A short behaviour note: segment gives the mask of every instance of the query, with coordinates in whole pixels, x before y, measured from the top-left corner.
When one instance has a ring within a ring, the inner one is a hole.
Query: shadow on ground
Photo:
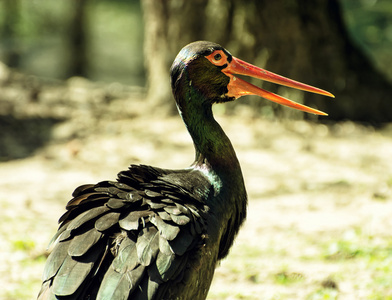
[[[50,140],[52,128],[57,124],[65,120],[50,117],[46,118],[34,117],[20,119],[10,115],[0,116],[0,161],[9,161],[9,160],[25,158],[33,154],[38,149],[44,146]]]

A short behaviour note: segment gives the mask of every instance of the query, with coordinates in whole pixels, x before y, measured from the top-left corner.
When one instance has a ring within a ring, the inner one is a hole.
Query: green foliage
[[[326,288],[322,288],[311,294],[305,299],[310,300],[333,300],[338,299],[339,292],[337,290],[333,289]]]
[[[30,251],[35,248],[36,245],[34,240],[28,239],[24,239],[26,240],[17,240],[13,241],[12,245],[13,245],[14,250],[25,251]]]
[[[276,274],[275,274],[274,278],[276,283],[284,285],[295,283],[302,281],[304,279],[304,275],[301,274],[296,272],[291,272],[283,271]]]
[[[324,258],[327,260],[335,261],[361,258],[366,259],[369,263],[378,262],[382,262],[387,259],[392,260],[392,241],[390,241],[385,246],[385,244],[381,247],[374,243],[372,236],[366,235],[363,234],[360,229],[356,230],[348,230],[343,236],[343,238],[334,240],[330,244],[326,245],[324,253]]]
[[[388,0],[345,0],[339,2],[343,5],[343,10],[348,30],[353,39],[368,53],[379,68],[381,70],[392,80],[392,53],[390,50],[392,47],[392,1]]]

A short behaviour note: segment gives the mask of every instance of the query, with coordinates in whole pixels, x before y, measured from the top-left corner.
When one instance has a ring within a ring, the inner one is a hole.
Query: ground
[[[380,129],[348,122],[327,125],[320,122],[265,120],[244,107],[229,115],[216,111],[217,118],[233,143],[242,166],[249,197],[248,217],[228,257],[219,265],[207,299],[392,299],[392,239],[390,234],[392,222],[392,127],[387,125]],[[164,117],[148,108],[142,94],[118,85],[111,86],[106,89],[92,87],[88,93],[74,80],[67,83],[66,92],[38,86],[36,94],[21,96],[13,102],[3,100],[11,91],[3,88],[2,107],[8,107],[11,120],[3,115],[0,121],[3,127],[0,136],[2,161],[0,165],[0,204],[1,214],[0,299],[35,299],[40,287],[40,279],[46,257],[45,249],[57,227],[57,222],[74,188],[82,184],[113,178],[131,163],[142,163],[167,168],[181,168],[189,165],[193,158],[193,146],[184,126],[178,116]],[[133,96],[133,101],[124,96],[129,91]],[[22,137],[18,130],[24,130]]]

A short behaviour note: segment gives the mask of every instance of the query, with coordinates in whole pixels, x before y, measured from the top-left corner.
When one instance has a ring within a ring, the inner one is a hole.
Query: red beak
[[[326,113],[295,102],[273,93],[260,88],[239,78],[234,76],[236,74],[249,76],[271,82],[286,86],[327,96],[334,97],[334,95],[328,92],[309,85],[304,84],[296,81],[276,74],[255,66],[234,57],[228,66],[221,71],[230,77],[230,82],[228,85],[228,96],[238,98],[245,95],[257,95],[274,102],[306,112],[321,115],[327,115]]]

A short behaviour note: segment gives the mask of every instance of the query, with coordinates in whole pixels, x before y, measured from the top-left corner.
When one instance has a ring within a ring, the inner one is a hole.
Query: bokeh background
[[[390,15],[392,8],[388,0],[294,1],[249,1],[244,3],[238,0],[157,1],[118,0],[114,1],[86,0],[55,3],[44,0],[2,0],[0,16],[1,25],[0,60],[8,66],[33,76],[63,80],[73,76],[82,76],[91,80],[108,83],[115,82],[128,85],[147,87],[149,102],[156,106],[172,107],[171,92],[167,84],[170,65],[178,50],[193,40],[207,39],[220,43],[239,57],[288,76],[331,90],[340,100],[327,104],[331,120],[352,120],[376,124],[390,121],[392,115],[389,103],[385,99],[390,94],[392,73],[391,58],[392,28]],[[260,113],[281,114],[282,108],[250,99],[250,104]],[[295,97],[308,104],[315,104],[323,110],[327,107],[325,101],[314,95],[300,93]],[[293,91],[264,83],[267,88],[289,94]]]
[[[0,299],[35,299],[40,287],[40,278],[47,255],[46,246],[57,229],[57,222],[74,188],[81,184],[116,178],[116,173],[133,163],[142,163],[167,168],[187,167],[193,160],[192,142],[176,112],[170,89],[169,68],[178,51],[190,41],[205,39],[221,43],[235,56],[274,72],[323,88],[335,94],[336,100],[256,81],[257,85],[327,112],[329,117],[315,117],[284,108],[255,97],[245,97],[236,102],[215,107],[215,115],[233,142],[243,169],[249,196],[249,216],[229,256],[217,269],[208,299],[392,299],[392,239],[390,235],[392,208],[392,104],[392,2],[387,0],[326,0],[300,1],[146,0],[75,0],[63,1],[35,0],[0,0],[0,286]]]

